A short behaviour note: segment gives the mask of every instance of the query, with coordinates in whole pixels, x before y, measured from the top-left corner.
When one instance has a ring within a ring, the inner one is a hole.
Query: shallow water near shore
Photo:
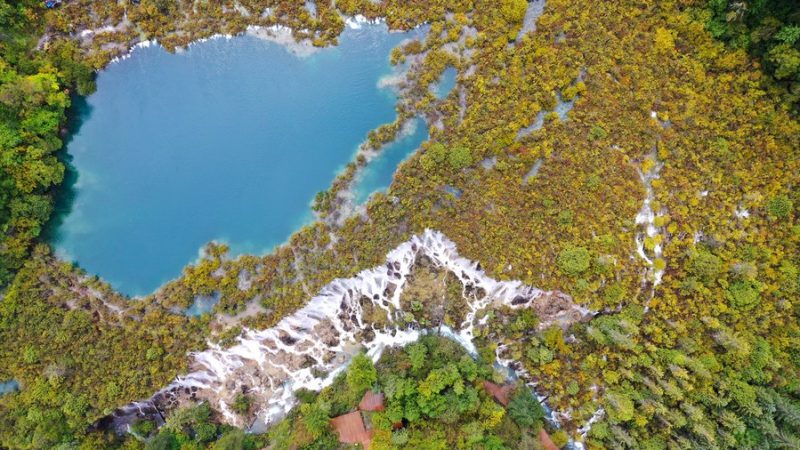
[[[369,162],[358,177],[355,187],[355,202],[360,205],[367,201],[370,195],[376,192],[386,191],[391,183],[394,173],[399,165],[418,149],[423,142],[428,139],[427,125],[423,119],[417,118],[409,122],[395,141],[385,146],[376,157]]]
[[[20,386],[16,380],[9,380],[0,382],[0,395],[2,395],[18,391]]]
[[[97,79],[98,91],[74,108],[80,125],[67,143],[67,153],[77,177],[50,238],[60,256],[105,279],[126,295],[145,295],[179,274],[185,265],[193,261],[204,244],[217,239],[230,245],[233,254],[266,252],[284,241],[296,230],[313,219],[309,204],[317,192],[328,188],[335,175],[350,161],[370,130],[395,119],[396,93],[377,84],[380,78],[392,72],[387,57],[394,46],[419,32],[389,33],[384,25],[365,25],[358,29],[345,29],[339,46],[300,56],[275,43],[248,35],[199,43],[173,56],[157,45],[137,49],[131,57],[110,65]]]

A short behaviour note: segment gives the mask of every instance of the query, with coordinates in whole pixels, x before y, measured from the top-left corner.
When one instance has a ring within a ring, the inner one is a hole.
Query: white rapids
[[[641,179],[646,191],[646,195],[641,208],[634,221],[640,230],[636,234],[635,239],[638,256],[643,259],[649,268],[642,282],[648,281],[648,277],[652,281],[651,300],[654,295],[656,287],[661,283],[665,269],[656,267],[656,260],[663,259],[663,242],[657,240],[653,247],[652,256],[648,256],[645,244],[645,239],[664,238],[665,234],[663,228],[656,225],[656,218],[666,216],[666,209],[662,206],[659,211],[654,211],[651,206],[655,200],[655,195],[653,187],[653,180],[660,178],[660,172],[664,164],[657,160],[657,155],[654,150],[650,156],[655,162],[652,168],[646,173],[637,168]],[[645,309],[649,311],[649,302]]]
[[[588,311],[575,305],[569,297],[557,292],[547,292],[525,285],[520,281],[498,281],[487,276],[478,263],[459,256],[455,244],[438,231],[425,230],[388,253],[385,265],[362,271],[352,278],[337,279],[328,284],[300,310],[284,318],[272,328],[261,330],[245,329],[231,348],[222,348],[211,343],[207,350],[192,354],[191,373],[177,377],[175,381],[145,402],[137,402],[117,410],[111,418],[119,431],[125,431],[134,418],[148,416],[162,422],[161,411],[177,405],[181,399],[206,400],[231,424],[260,431],[281,418],[296,405],[294,393],[300,389],[319,390],[332,383],[335,376],[346,368],[352,356],[362,349],[376,361],[385,347],[405,345],[414,341],[425,331],[405,322],[400,300],[404,286],[419,257],[427,257],[432,265],[449,271],[461,281],[467,305],[465,319],[457,330],[446,329],[446,334],[474,354],[474,328],[485,325],[486,321],[476,320],[477,314],[491,305],[505,305],[513,308],[532,307],[538,310],[543,327],[552,324],[568,325],[589,315]],[[248,393],[258,409],[254,423],[243,423],[244,418],[234,413],[229,406],[240,393]],[[377,326],[365,319],[363,306],[369,307],[373,314],[385,314],[387,325]]]

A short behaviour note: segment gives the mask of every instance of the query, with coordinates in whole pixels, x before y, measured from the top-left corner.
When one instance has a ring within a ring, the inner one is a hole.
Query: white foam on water
[[[660,173],[664,163],[657,161],[655,150],[649,157],[656,161],[652,168],[646,173],[637,169],[646,191],[642,206],[635,218],[635,222],[642,230],[636,233],[635,240],[637,252],[649,267],[645,277],[649,276],[652,281],[651,300],[654,295],[655,289],[662,281],[664,270],[655,268],[655,260],[663,258],[662,244],[658,243],[653,246],[652,255],[648,255],[645,246],[645,238],[663,237],[663,230],[655,224],[657,217],[665,216],[666,212],[663,207],[656,213],[652,208],[652,203],[656,199],[652,185],[653,180],[660,178]],[[649,301],[644,310],[649,310]],[[646,277],[643,282],[647,281]]]
[[[345,17],[345,24],[348,28],[353,29],[362,29],[363,25],[370,24],[377,24],[384,23],[386,19],[380,18],[371,20],[362,15],[358,14],[351,17]]]
[[[245,33],[254,37],[276,43],[284,47],[291,53],[301,58],[310,56],[322,49],[314,46],[311,41],[307,40],[297,41],[293,35],[292,29],[286,26],[280,25],[275,25],[267,27],[251,25],[247,27]]]

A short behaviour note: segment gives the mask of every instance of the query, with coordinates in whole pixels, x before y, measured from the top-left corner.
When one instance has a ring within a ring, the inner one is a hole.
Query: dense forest
[[[376,367],[358,357],[347,375],[319,394],[310,392],[291,416],[264,436],[228,427],[206,404],[172,412],[161,429],[142,421],[124,438],[92,426],[116,407],[151,395],[189,367],[189,353],[212,342],[228,346],[244,327],[263,329],[299,307],[326,283],[381,263],[387,251],[425,227],[441,230],[494,277],[565,292],[598,315],[565,331],[555,328],[536,330],[536,318],[525,312],[490,312],[479,337],[480,348],[521,362],[552,409],[563,412],[560,432],[550,428],[557,445],[573,438],[591,448],[800,448],[800,183],[800,126],[796,116],[800,96],[800,5],[792,0],[547,1],[534,29],[525,21],[531,6],[522,0],[318,1],[313,15],[302,1],[264,0],[192,2],[184,0],[65,1],[53,9],[33,0],[0,2],[0,381],[16,379],[20,391],[0,396],[0,448],[281,448],[291,442],[309,448],[331,448],[328,418],[352,409],[367,388],[386,392],[387,411],[374,417],[376,448],[426,445],[465,448],[537,448],[532,433],[543,425],[537,404],[522,391],[514,398],[532,418],[500,409],[475,380],[494,377],[486,357],[474,361],[454,347],[430,341],[390,352]],[[409,64],[395,122],[371,131],[365,141],[375,152],[396,136],[405,119],[423,115],[430,125],[430,141],[400,167],[388,192],[372,197],[363,216],[341,216],[342,199],[364,159],[355,160],[313,205],[319,219],[268,255],[230,258],[224,246],[210,245],[203,260],[187,267],[182,277],[142,300],[126,299],[100,280],[53,256],[42,236],[64,177],[63,143],[71,100],[92,92],[94,72],[144,39],[156,39],[170,50],[215,33],[241,33],[249,26],[290,26],[296,39],[333,46],[348,14],[384,19],[392,30],[429,24],[427,36],[395,48],[391,62]],[[180,313],[197,295],[221,296],[213,314],[191,319]],[[441,100],[429,89],[447,67],[458,69],[458,85]],[[251,277],[247,287],[236,283],[243,272]],[[408,426],[391,431],[397,420]]]
[[[239,429],[215,425],[208,404],[203,403],[177,410],[160,429],[151,421],[143,420],[136,423],[122,448],[136,448],[139,441],[148,439],[144,449],[254,449],[267,442],[274,449],[306,448],[311,449],[347,448],[339,440],[334,419],[362,410],[356,420],[364,420],[371,431],[371,449],[412,448],[440,449],[453,448],[477,448],[498,449],[541,448],[536,435],[546,426],[544,420],[545,412],[527,386],[508,386],[502,405],[485,386],[499,386],[487,380],[498,379],[502,382],[505,377],[480,357],[472,358],[459,344],[446,338],[430,335],[407,347],[390,349],[375,365],[364,353],[356,355],[347,370],[338,376],[332,385],[319,392],[305,391],[299,394],[299,404],[289,417],[274,425],[266,435],[244,435]],[[368,392],[379,396],[380,406],[365,406],[362,400]],[[565,432],[556,430],[551,441],[564,445],[567,439]],[[245,412],[250,405],[243,394],[237,408]]]
[[[54,154],[62,147],[61,131],[66,119],[65,113],[70,104],[70,89],[82,96],[93,91],[93,71],[85,62],[75,43],[67,40],[58,42],[46,51],[37,51],[37,41],[44,32],[41,2],[30,1],[0,3],[0,144],[0,231],[0,285],[7,284],[16,270],[20,268],[29,254],[33,242],[39,236],[53,209],[53,192],[63,180],[64,167]]]
[[[746,50],[760,61],[766,74],[771,75],[777,85],[785,89],[785,101],[797,109],[800,98],[800,12],[796,2],[789,0],[767,1],[762,0],[746,1],[715,0],[709,2],[708,9],[711,13],[707,26],[713,36],[724,41],[732,48]]]
[[[328,419],[354,410],[367,390],[385,395],[385,410],[365,413],[374,431],[371,449],[410,448],[444,449],[449,448],[532,448],[538,432],[544,425],[544,411],[526,386],[517,387],[508,394],[509,402],[507,408],[492,397],[483,384],[484,380],[504,376],[494,373],[491,363],[470,357],[456,342],[437,336],[426,336],[405,348],[388,351],[374,366],[370,359],[362,355],[356,357],[346,373],[339,377],[334,384],[318,394],[309,392],[292,415],[276,426],[269,434],[275,448],[289,448],[293,445],[306,448],[330,448],[337,439]]]

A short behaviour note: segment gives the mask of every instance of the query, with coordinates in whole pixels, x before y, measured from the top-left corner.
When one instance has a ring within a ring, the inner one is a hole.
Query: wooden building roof
[[[547,432],[544,428],[540,428],[538,437],[541,443],[545,450],[559,450],[559,449],[552,440]]]
[[[384,403],[385,397],[383,393],[376,393],[371,391],[367,391],[358,406],[359,409],[363,411],[384,411],[385,409]]]
[[[333,418],[330,421],[331,425],[338,434],[340,442],[348,444],[361,444],[365,449],[369,449],[371,441],[372,433],[365,428],[364,422],[360,411],[356,411]]]
[[[496,384],[489,381],[484,381],[483,385],[485,390],[499,403],[503,406],[507,407],[510,401],[510,396],[515,386],[507,384],[502,386]]]

